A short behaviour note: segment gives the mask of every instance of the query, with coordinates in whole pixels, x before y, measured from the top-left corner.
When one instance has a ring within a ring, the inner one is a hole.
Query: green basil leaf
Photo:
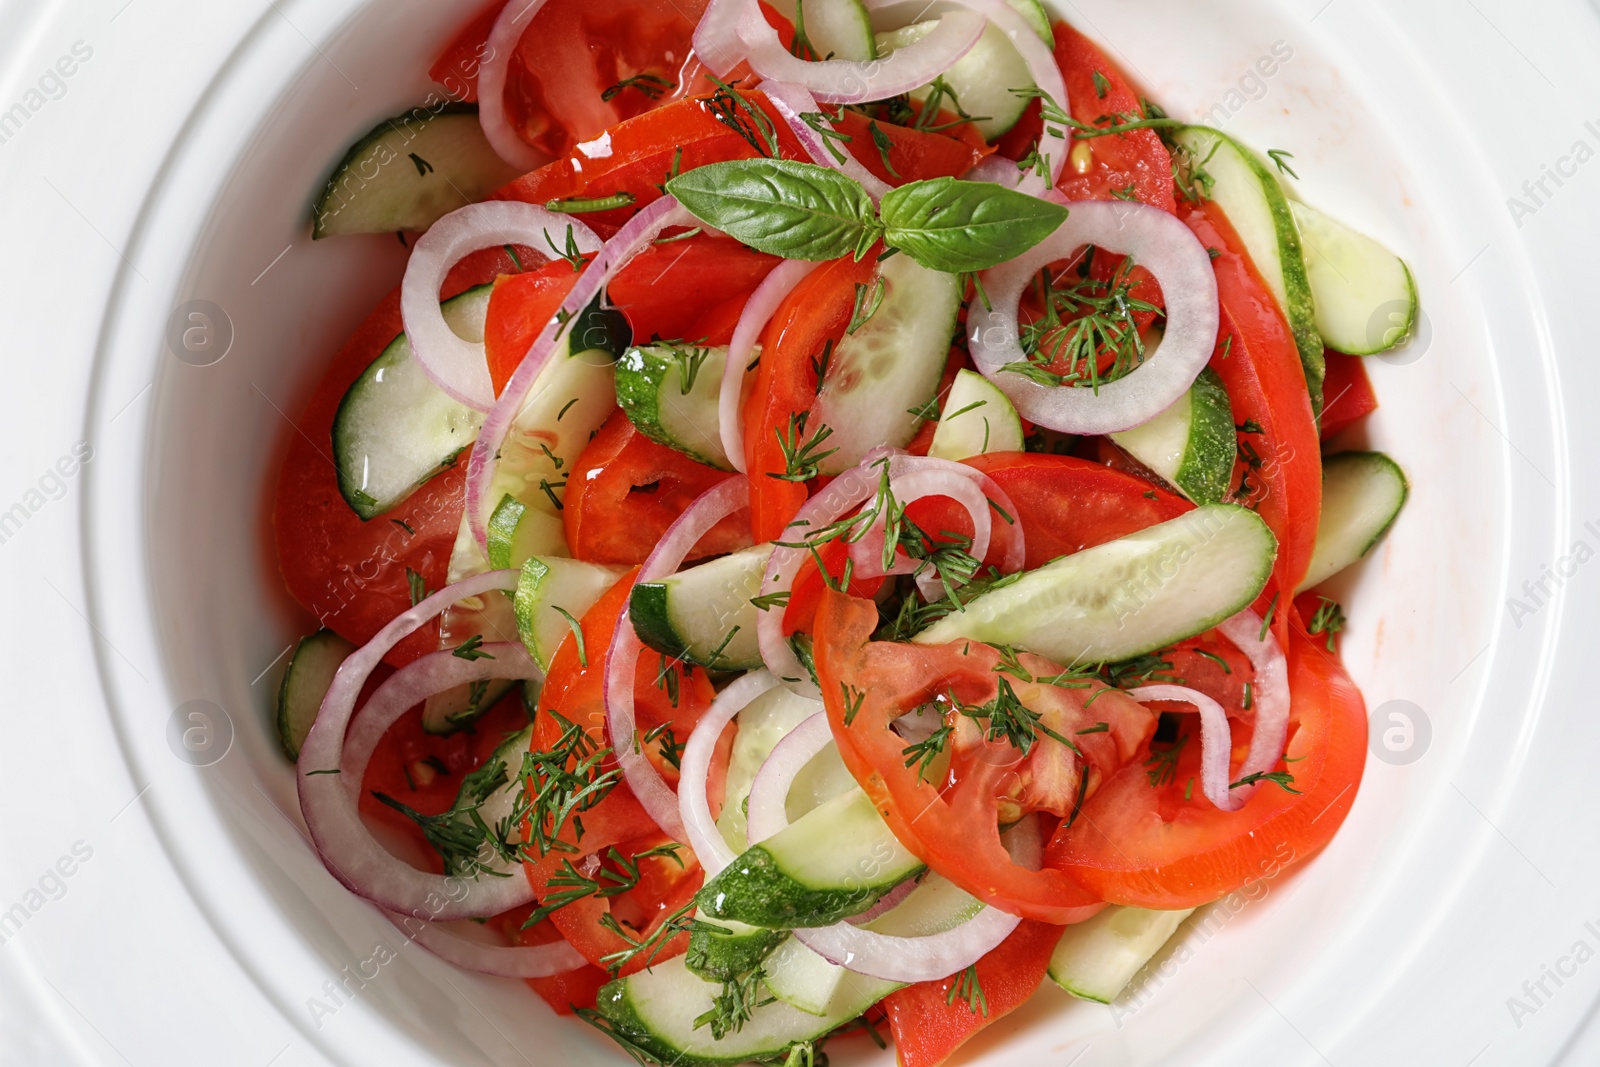
[[[951,273],[969,272],[987,269],[1024,253],[1054,232],[1068,216],[1067,208],[993,183],[966,181],[946,177],[910,183],[885,193],[880,206],[887,244],[902,250],[926,267]]]
[[[787,258],[818,261],[833,259],[870,247],[881,232],[871,200],[859,182],[829,168],[809,163],[769,159],[751,159],[707,164],[667,181],[665,190],[701,221],[760,251]]]

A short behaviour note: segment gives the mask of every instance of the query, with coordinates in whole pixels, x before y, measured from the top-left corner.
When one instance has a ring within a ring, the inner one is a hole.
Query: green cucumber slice
[[[630,421],[647,437],[716,469],[733,470],[720,435],[719,408],[720,385],[727,352],[726,347],[652,345],[628,348],[616,365],[616,397]]]
[[[1023,451],[1024,437],[1018,412],[1005,394],[980,374],[965,368],[958,372],[945,402],[944,411],[935,430],[928,454],[937,458],[959,460],[990,452]]]
[[[877,57],[869,14],[860,0],[773,0],[773,7],[799,29],[803,28],[806,38],[820,58],[865,62]]]
[[[573,636],[572,622],[577,620],[614,585],[623,573],[621,569],[559,557],[533,556],[523,563],[514,600],[516,629],[530,655],[542,670],[547,670],[561,644]],[[604,657],[605,649],[584,649],[586,657]]]
[[[344,393],[332,427],[332,443],[341,496],[365,522],[393,508],[428,480],[451,465],[476,439],[485,416],[448,396],[425,375],[413,356],[405,333],[397,336]],[[472,288],[441,304],[441,312],[453,331],[465,340],[481,343],[492,284]]]
[[[1220,378],[1209,367],[1203,369],[1188,391],[1166,410],[1139,427],[1109,435],[1114,442],[1197,504],[1219,503],[1228,495],[1237,448],[1237,436],[1228,395]]]
[[[713,1000],[722,990],[721,984],[702,980],[686,967],[684,957],[676,957],[601,988],[595,1010],[616,1038],[638,1049],[655,1062],[682,1067],[713,1067],[781,1056],[793,1045],[814,1040],[854,1018],[898,987],[894,984],[854,974],[842,982],[823,1014],[813,1015],[776,1000],[755,1008],[741,1028],[716,1041],[709,1027],[696,1028],[693,1021],[713,1009]]]
[[[1381,452],[1346,452],[1323,458],[1323,502],[1314,551],[1306,574],[1295,592],[1313,588],[1366,555],[1390,528],[1408,497],[1409,486],[1403,470],[1390,458]]]
[[[879,446],[903,447],[915,436],[936,393],[948,358],[962,294],[955,276],[923,267],[906,255],[895,255],[882,262],[879,277],[883,284],[882,304],[854,333],[847,333],[833,352],[808,430],[818,434],[823,424],[831,430],[824,447],[838,450],[821,462],[822,473],[836,474],[855,466],[866,453]],[[870,309],[871,291],[862,302]]]
[[[1403,342],[1409,335],[1416,319],[1418,301],[1414,279],[1405,263],[1377,241],[1346,226],[1297,201],[1290,205],[1304,243],[1307,278],[1314,298],[1316,328],[1328,347],[1351,355],[1370,355],[1389,350]]]
[[[924,867],[893,835],[866,794],[857,788],[825,802],[769,839],[751,847],[701,889],[697,897],[701,912],[713,918],[731,919],[772,929],[827,925],[867,909],[892,888]]]
[[[1221,207],[1284,314],[1294,336],[1315,412],[1321,412],[1325,366],[1322,338],[1317,329],[1314,296],[1307,276],[1306,259],[1291,203],[1272,168],[1242,144],[1216,129],[1189,125],[1173,131],[1181,167],[1186,168],[1192,184],[1202,172],[1210,181],[1197,183],[1208,189],[1208,196]]]
[[[344,234],[426,230],[443,215],[480,200],[519,175],[519,169],[502,161],[483,135],[476,106],[452,104],[434,113],[424,106],[383,121],[352,145],[327,181],[312,210],[314,240]]]
[[[566,549],[564,526],[559,517],[526,505],[507,493],[492,513],[487,525],[487,559],[491,569],[505,569],[520,568],[527,559],[536,555],[561,555]]]
[[[1133,907],[1111,906],[1088,920],[1067,927],[1052,956],[1048,969],[1049,977],[1069,993],[1082,999],[1108,1004],[1116,998],[1143,966],[1157,953],[1194,909],[1171,911],[1158,911]]]
[[[492,591],[451,604],[439,617],[439,649],[454,649],[474,638],[487,642],[516,640],[516,630],[510,599],[501,591]],[[422,724],[425,731],[437,735],[448,734],[470,725],[504,695],[514,683],[507,679],[454,686],[431,696],[423,703]],[[447,585],[490,570],[488,560],[463,514],[447,569]]]
[[[755,776],[777,743],[802,722],[823,709],[822,702],[795,694],[785,687],[778,686],[760,695],[737,715],[737,726],[724,787],[724,804],[718,819],[718,827],[730,848],[741,853],[748,847],[745,805]],[[801,781],[812,768],[808,764],[791,788],[791,799],[801,790]]]
[[[1277,553],[1277,542],[1260,515],[1237,505],[1211,504],[1134,534],[1061,558],[980,595],[912,638],[915,643],[936,644],[965,638],[1017,647],[1067,665],[1118,661],[1158,649],[1211,628],[1252,604],[1266,584]]]
[[[354,644],[330,630],[323,629],[300,640],[294,649],[278,692],[276,718],[280,743],[290,761],[297,761],[300,750],[339,667],[356,648]]]
[[[1036,86],[1026,64],[1004,30],[990,23],[973,48],[941,76],[944,86],[963,112],[974,117],[973,124],[987,140],[993,141],[1011,129],[1026,110],[1030,98],[1023,92]],[[931,31],[938,20],[929,20],[877,35],[878,49],[885,54],[907,47]],[[934,92],[930,86],[913,90],[911,97],[922,103]],[[943,102],[946,110],[953,110],[947,97]]]
[[[750,972],[762,964],[789,936],[786,932],[770,930],[741,923],[698,917],[691,929],[685,962],[690,971],[702,978],[713,981],[730,981]]]
[[[639,582],[630,594],[629,616],[642,643],[669,656],[720,671],[752,670],[763,665],[757,638],[758,610],[750,600],[756,596],[773,546],[762,544],[685,569],[656,582]]]
[[[1011,6],[1021,14],[1032,30],[1053,50],[1055,43],[1050,17],[1039,0],[1008,0]]]

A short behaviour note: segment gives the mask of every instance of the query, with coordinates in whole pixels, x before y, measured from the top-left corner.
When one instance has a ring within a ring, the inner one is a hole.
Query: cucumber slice
[[[890,831],[866,794],[857,788],[824,803],[772,837],[750,848],[702,888],[697,897],[701,912],[713,918],[731,919],[772,929],[827,925],[865,910],[896,885],[922,870],[921,861],[902,846]]]
[[[732,749],[724,787],[724,805],[718,819],[718,826],[730,848],[741,853],[748,847],[745,805],[755,776],[777,743],[802,722],[823,709],[822,702],[795,694],[785,687],[778,686],[760,695],[737,715],[738,726]],[[799,791],[801,781],[810,769],[809,764],[791,788],[791,798]]]
[[[1378,242],[1296,201],[1290,205],[1304,244],[1307,277],[1314,298],[1316,327],[1326,345],[1338,351],[1354,355],[1370,355],[1389,350],[1403,342],[1409,335],[1416,319],[1418,302],[1414,280],[1406,264]]]
[[[957,375],[946,400],[943,413],[935,431],[928,454],[939,459],[959,460],[990,452],[1023,451],[1024,437],[1018,412],[1005,394],[980,374],[964,368]]]
[[[693,1021],[713,1009],[713,1000],[722,990],[721,984],[705,981],[688,970],[681,956],[602,987],[597,998],[597,1013],[617,1036],[656,1062],[682,1067],[709,1067],[780,1057],[793,1045],[817,1039],[850,1020],[899,987],[894,984],[853,974],[841,984],[821,1016],[803,1012],[779,1000],[756,1007],[740,1029],[715,1040],[709,1027],[696,1028]]]
[[[1315,587],[1367,554],[1392,525],[1407,498],[1410,489],[1403,470],[1382,452],[1348,452],[1326,457],[1323,462],[1323,501],[1315,547],[1308,569],[1296,592]]]
[[[437,735],[447,734],[470,725],[501,700],[517,684],[515,680],[503,679],[490,679],[481,682],[452,688],[429,698],[424,704],[423,725],[425,732]]]
[[[1111,906],[1086,921],[1068,926],[1053,954],[1048,969],[1049,977],[1069,993],[1082,999],[1108,1004],[1116,998],[1143,966],[1156,954],[1193,910],[1159,911],[1133,907]]]
[[[971,50],[942,75],[943,84],[963,112],[974,117],[973,124],[987,140],[993,141],[1011,129],[1027,108],[1029,97],[1012,91],[1034,88],[1035,84],[1024,61],[1004,30],[990,23]],[[906,47],[932,31],[938,20],[929,20],[877,35],[878,49],[886,54]],[[920,102],[925,102],[932,93],[931,87],[921,87],[909,95]],[[951,111],[950,100],[944,99],[945,108]]]
[[[344,234],[425,230],[444,215],[483,198],[521,173],[499,158],[483,134],[475,105],[448,105],[435,114],[423,106],[383,121],[352,145],[334,171],[312,209],[314,239]]]
[[[516,630],[510,599],[501,591],[492,591],[451,604],[439,617],[439,648],[444,650],[457,648],[475,637],[488,642],[515,640]],[[461,685],[433,694],[423,703],[422,724],[425,731],[437,735],[448,734],[468,726],[489,709],[514,683],[505,679]],[[487,572],[490,563],[463,514],[447,569],[447,584],[454,584],[470,576]]]
[[[1294,336],[1315,412],[1321,412],[1325,367],[1322,338],[1317,329],[1315,305],[1299,230],[1288,198],[1274,171],[1248,148],[1221,132],[1207,127],[1187,126],[1173,132],[1182,162],[1192,179],[1201,173],[1209,177],[1208,196],[1221,207],[1284,314]]]
[[[700,977],[712,981],[730,981],[761,966],[789,938],[787,932],[770,930],[730,921],[725,922],[698,917],[691,929],[685,960],[687,968]]]
[[[847,333],[834,351],[809,429],[815,434],[823,424],[832,430],[825,447],[838,449],[821,463],[822,473],[836,474],[856,465],[867,452],[880,446],[903,447],[915,436],[936,393],[947,362],[962,296],[955,276],[923,267],[906,255],[895,255],[882,262],[879,276],[884,286],[880,307],[853,333]]]
[[[1134,429],[1110,434],[1114,442],[1197,504],[1219,503],[1228,495],[1237,448],[1237,437],[1228,395],[1220,378],[1209,367],[1203,369],[1186,394],[1153,419]]]
[[[991,644],[1009,644],[1067,665],[1118,661],[1158,649],[1210,628],[1249,606],[1264,588],[1277,553],[1277,542],[1259,514],[1237,505],[1212,504],[1116,540],[1059,559],[978,596],[913,638],[915,643],[934,644],[968,638]]]
[[[522,566],[514,601],[516,629],[530,655],[542,670],[547,670],[561,644],[573,636],[571,620],[577,620],[612,587],[623,573],[621,569],[559,557],[534,556],[526,560]],[[602,657],[604,649],[584,649],[587,657]]]
[[[975,917],[984,908],[982,903],[937,874],[930,874],[900,904],[866,926],[869,930],[894,936],[909,937],[926,936],[948,930]],[[767,985],[773,995],[799,1009],[814,1014],[822,1014],[837,993],[839,986],[852,972],[828,961],[797,940],[790,940],[775,949],[763,965]]]
[[[508,494],[502,497],[487,523],[487,558],[491,569],[520,568],[527,559],[536,555],[562,555],[566,549],[564,527],[561,518],[535,508],[531,508]]]
[[[799,29],[803,28],[806,37],[819,57],[863,62],[877,58],[870,19],[864,5],[858,0],[773,0],[773,7]]]
[[[297,761],[300,750],[339,667],[356,648],[354,644],[330,630],[324,629],[299,640],[292,654],[278,693],[277,706],[277,724],[280,742],[285,753],[291,761]]]
[[[653,345],[629,348],[618,361],[616,371],[616,394],[618,403],[641,433],[702,463],[723,470],[733,470],[720,435],[719,406],[720,386],[727,353],[727,347]]]
[[[362,520],[370,520],[403,502],[411,493],[448,466],[476,439],[485,416],[448,396],[427,377],[412,356],[406,334],[397,336],[346,391],[333,422],[332,443],[341,495]],[[481,343],[492,285],[480,285],[441,304],[444,319],[462,339]]]
[[[1050,17],[1039,0],[1007,0],[1012,7],[1021,14],[1032,30],[1053,50],[1055,43]]]
[[[691,663],[722,671],[751,670],[763,665],[756,633],[758,610],[750,600],[756,596],[773,546],[762,544],[688,568],[659,581],[636,584],[630,597],[629,615],[642,642],[656,650]]]

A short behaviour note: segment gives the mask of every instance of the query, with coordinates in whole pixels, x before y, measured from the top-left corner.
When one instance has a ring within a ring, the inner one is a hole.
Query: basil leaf
[[[887,244],[902,250],[927,267],[953,274],[987,269],[1024,253],[1054,232],[1069,215],[1066,208],[993,183],[966,181],[946,177],[910,183],[885,193],[880,206]]]
[[[809,163],[769,159],[753,159],[713,163],[690,171],[668,181],[665,190],[701,221],[760,251],[787,258],[818,261],[838,258],[850,253],[864,253],[881,233],[871,200],[860,183],[832,169]]]

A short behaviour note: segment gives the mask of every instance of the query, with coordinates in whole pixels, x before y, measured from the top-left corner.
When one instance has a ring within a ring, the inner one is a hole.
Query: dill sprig
[[[1078,262],[1076,280],[1063,287],[1047,268],[1040,273],[1039,286],[1044,310],[1039,318],[1023,327],[1019,337],[1026,359],[1005,364],[1002,369],[1048,386],[1075,385],[1094,389],[1127,375],[1143,363],[1146,349],[1134,315],[1141,313],[1159,313],[1161,309],[1147,301],[1131,296],[1133,257],[1124,257],[1107,282],[1090,277],[1096,249],[1090,245]],[[1101,361],[1108,356],[1111,364],[1102,372]],[[1050,368],[1065,364],[1061,372]]]

